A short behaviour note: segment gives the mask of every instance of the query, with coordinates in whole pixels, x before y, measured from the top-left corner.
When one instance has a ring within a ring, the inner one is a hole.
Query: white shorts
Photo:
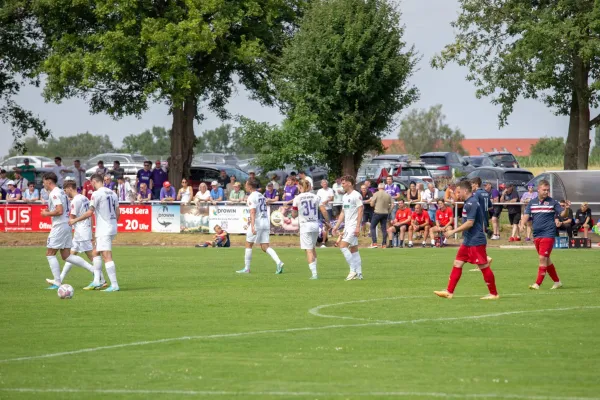
[[[67,224],[60,224],[52,228],[47,240],[47,248],[60,250],[61,249],[70,249],[72,246],[72,231],[71,227]]]
[[[350,247],[358,246],[358,237],[354,235],[355,231],[353,230],[351,231],[347,229],[345,229],[342,237],[342,241],[348,243]]]
[[[301,232],[300,235],[300,243],[301,249],[306,250],[314,249],[316,247],[316,243],[319,235],[319,232]]]
[[[100,252],[103,251],[112,251],[112,242],[114,238],[117,235],[109,235],[105,236],[97,236],[96,239],[96,251]]]
[[[269,229],[261,230],[256,229],[256,233],[255,236],[249,228],[246,235],[246,241],[250,243],[261,244],[265,243],[269,243],[270,234],[270,230]]]
[[[91,240],[85,240],[83,241],[73,241],[72,245],[71,250],[78,253],[82,253],[93,250],[93,245]]]

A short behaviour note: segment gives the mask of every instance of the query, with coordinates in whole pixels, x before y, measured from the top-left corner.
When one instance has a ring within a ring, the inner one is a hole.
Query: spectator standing
[[[199,189],[194,198],[195,205],[196,204],[210,201],[211,197],[210,196],[210,192],[207,187],[207,185],[203,182],[199,185]]]
[[[412,239],[414,234],[418,232],[423,231],[423,238],[422,247],[426,248],[426,242],[428,235],[429,237],[430,222],[428,213],[423,210],[421,204],[415,204],[415,209],[411,217],[411,224],[409,228],[409,240],[408,247],[412,249],[413,245]]]
[[[393,183],[393,179],[391,176],[387,176],[386,179],[386,183],[384,186],[385,190],[391,197],[393,201],[399,201],[401,197],[401,192],[399,187]]]
[[[491,213],[492,224],[493,234],[490,240],[499,240],[500,238],[499,231],[500,233],[500,224],[499,222],[501,213],[502,213],[503,206],[499,205],[494,205],[500,202],[500,191],[494,188],[491,191],[490,197],[493,204],[494,204],[492,208]],[[505,190],[504,184],[499,185],[499,190]]]
[[[365,184],[361,185],[361,190],[360,194],[362,199],[363,209],[363,215],[362,222],[363,234],[370,231],[370,227],[373,216],[373,208],[371,205],[370,201],[374,194],[367,189],[369,189],[365,181]]]
[[[236,183],[233,190],[230,194],[228,200],[233,203],[243,203],[246,197],[246,194],[244,190],[241,190],[241,184],[240,182],[236,182]]]
[[[402,198],[398,202],[398,210],[396,211],[394,221],[393,219],[392,224],[388,229],[388,233],[391,240],[394,234],[399,234],[399,242],[398,247],[402,248],[404,244],[404,237],[411,224],[412,219],[410,207],[409,209]],[[390,240],[388,247],[392,248],[394,243]]]
[[[65,175],[65,173],[72,172],[62,164],[62,160],[61,157],[56,156],[54,160],[55,162],[55,166],[50,171],[55,173],[57,177],[57,185],[62,188],[63,183]]]
[[[408,200],[408,204],[412,212],[413,211],[415,210],[415,205],[421,201],[420,194],[414,181],[411,181],[409,185],[409,189],[407,190],[406,199]]]
[[[183,178],[181,184],[182,186],[179,190],[177,196],[177,201],[181,201],[183,203],[190,203],[193,197],[193,190],[188,181],[186,178]]]
[[[106,174],[103,178],[103,185],[106,189],[107,188],[112,191],[115,191],[116,186],[112,179],[110,175]]]
[[[22,177],[20,171],[15,171],[14,173],[14,177],[13,181],[15,182],[15,187],[19,189],[22,193],[27,189],[28,185],[28,180]]]
[[[365,180],[364,184],[369,192],[372,194],[377,190],[376,188],[372,187],[371,181],[369,180]]]
[[[521,203],[525,203],[521,207],[521,219],[522,221],[524,216],[527,205],[530,201],[538,197],[538,193],[534,191],[534,184],[529,184],[527,188],[529,190],[521,196]],[[532,229],[532,220],[528,220],[527,224],[523,228],[526,232],[526,236],[525,241],[531,241]]]
[[[28,189],[23,192],[23,199],[27,202],[34,202],[39,201],[40,197],[39,192],[35,187],[35,184],[31,181],[28,185]]]
[[[27,157],[24,160],[24,165],[19,166],[14,168],[15,171],[20,171],[23,178],[27,179],[28,182],[35,182],[35,172],[36,168],[34,166],[30,165],[30,161]]]
[[[378,185],[378,191],[371,197],[370,204],[373,208],[373,214],[371,222],[370,233],[371,231],[372,244],[369,248],[377,248],[377,225],[379,225],[382,233],[382,248],[386,248],[387,238],[387,225],[388,217],[393,207],[394,202],[391,195],[386,190],[386,186],[383,182]]]
[[[82,192],[82,196],[83,195],[89,199],[87,200],[91,200],[92,195],[94,191],[94,188],[90,180],[88,179],[87,178],[83,184]]]
[[[233,191],[235,183],[236,183],[236,179],[235,175],[231,175],[229,178],[229,182],[228,182],[225,187],[224,185],[226,198],[229,198],[230,196],[231,191]]]
[[[217,177],[217,182],[218,182],[221,188],[226,189],[227,184],[230,182],[230,178],[227,174],[225,170],[220,170],[220,174],[218,178]]]
[[[21,200],[22,194],[22,192],[16,186],[14,181],[12,180],[11,180],[7,182],[8,189],[6,192],[6,200],[9,201],[17,201]]]
[[[338,218],[342,210],[343,199],[344,191],[343,187],[341,183],[341,178],[337,177],[334,184],[333,183],[332,189],[334,193],[333,207],[332,208],[333,216],[336,220]]]
[[[519,227],[521,212],[521,205],[509,205],[505,207],[508,209],[509,221],[512,228],[511,235],[508,242],[520,241]],[[502,194],[501,201],[503,203],[517,203],[519,200],[519,195],[515,189],[513,184],[508,184]]]
[[[220,188],[218,182],[216,181],[212,181],[211,185],[210,198],[213,203],[220,202],[225,200],[224,196],[224,192],[222,188]],[[234,189],[235,191],[235,187],[234,185]]]
[[[273,186],[273,188],[275,191],[279,191],[280,187],[278,180],[279,178],[277,174],[273,174],[270,182]]]
[[[284,195],[283,200],[284,202],[288,202],[290,205],[293,200],[298,194],[298,188],[294,183],[294,179],[290,176],[286,179],[286,184],[284,188]]]
[[[148,188],[147,184],[142,182],[138,191],[137,197],[137,201],[140,202],[148,202],[152,200],[152,193],[150,189]]]
[[[588,232],[591,228],[593,224],[592,213],[587,202],[584,202],[581,206],[579,210],[575,213],[575,220],[574,231],[576,235],[580,229],[584,229],[584,238],[588,239]]]
[[[104,165],[104,163],[101,159],[99,162],[98,160],[96,171],[97,174],[104,175],[108,173],[108,167],[107,169]]]
[[[328,181],[324,178],[321,182],[321,189],[317,190],[317,195],[321,200],[321,205],[324,206],[330,221],[333,219],[333,215],[332,206],[334,198],[334,192],[328,185]],[[325,218],[319,210],[319,220],[324,220]]]
[[[252,180],[256,180],[256,182],[258,185],[257,189],[255,190],[258,191],[260,193],[263,191],[259,180],[256,176],[256,174],[255,170],[251,169],[248,172],[249,176],[248,181]]]
[[[7,174],[6,170],[2,169],[0,169],[0,189],[2,189],[5,193],[8,189],[8,187],[7,183],[10,179],[8,178],[6,174]]]
[[[161,161],[157,160],[155,163],[155,167],[152,171],[151,179],[152,179],[151,185],[150,187],[152,190],[154,198],[159,198],[163,187],[164,182],[167,182],[168,176],[166,169],[162,165]],[[176,197],[176,195],[173,195],[173,201]]]
[[[573,224],[574,220],[573,213],[572,209],[566,207],[566,200],[560,200],[560,205],[563,210],[567,209],[567,214],[564,218],[560,213],[557,217],[558,218],[557,229],[560,231],[566,231],[568,237],[570,240],[573,236]]]
[[[175,201],[176,197],[176,192],[174,188],[170,183],[169,181],[164,181],[162,185],[163,186],[159,194],[161,203],[162,202],[170,202]]]
[[[81,165],[80,160],[74,160],[73,165],[70,169],[70,173],[73,177],[78,192],[81,193],[84,183],[86,179],[86,171]]]
[[[123,175],[121,175],[118,179],[118,186],[117,190],[118,200],[121,202],[131,201],[132,195],[132,189],[130,183],[126,181]]]
[[[137,172],[136,180],[136,184],[135,185],[138,191],[140,188],[141,183],[145,183],[147,188],[151,188],[152,184],[152,179],[151,162],[149,161],[144,161],[144,167]]]
[[[439,190],[435,187],[433,183],[428,183],[427,188],[424,192],[421,200],[426,203],[426,208],[428,212],[431,223],[435,223],[436,219],[437,203],[438,198],[439,200]]]
[[[114,161],[113,164],[113,168],[107,172],[113,175],[114,179],[119,179],[124,176],[125,172],[123,168],[120,166],[120,162],[118,161]]]
[[[298,173],[298,177],[300,181],[301,180],[303,179],[308,181],[313,189],[314,189],[314,185],[312,177],[308,176],[304,170],[300,170]]]
[[[274,187],[274,183],[272,182],[268,182],[266,190],[264,196],[267,204],[271,204],[275,202],[279,201],[279,195],[278,191]]]

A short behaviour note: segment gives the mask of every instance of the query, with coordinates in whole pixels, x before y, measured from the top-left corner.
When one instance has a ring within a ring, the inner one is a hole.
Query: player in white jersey
[[[93,262],[93,258],[92,229],[91,220],[90,218],[80,221],[73,225],[74,231],[73,244],[71,250],[71,254],[85,253],[89,260]],[[84,196],[77,192],[77,182],[66,178],[63,185],[63,189],[70,200],[70,220],[78,217],[89,210],[89,200]],[[61,281],[63,283],[72,266],[68,261],[63,267],[61,275]],[[103,288],[108,286],[101,271],[100,274],[100,281],[101,285],[98,289]],[[88,270],[92,275],[94,272],[93,267]],[[90,290],[89,285],[83,289]]]
[[[362,272],[362,264],[358,248],[358,238],[360,231],[360,225],[363,215],[363,204],[362,197],[354,188],[355,182],[355,178],[351,176],[344,176],[342,179],[342,186],[345,192],[343,196],[342,210],[333,231],[333,235],[336,235],[339,227],[343,221],[345,225],[344,232],[340,246],[342,252],[350,267],[350,273],[345,280],[363,279]]]
[[[48,208],[41,212],[41,217],[52,217],[52,227],[47,242],[47,251],[46,256],[54,279],[46,279],[50,285],[47,289],[56,290],[62,283],[60,273],[60,266],[56,256],[59,249],[62,259],[69,263],[77,265],[83,268],[91,270],[92,266],[80,257],[69,252],[72,246],[72,234],[71,229],[68,224],[69,216],[69,202],[67,196],[62,189],[57,186],[57,175],[51,172],[43,175],[43,182],[44,188],[49,192]]]
[[[317,265],[316,244],[319,234],[319,226],[318,211],[320,210],[325,220],[326,229],[328,229],[329,223],[329,217],[325,205],[321,204],[321,198],[311,192],[312,186],[308,180],[302,179],[299,184],[301,193],[293,199],[292,217],[299,219],[299,228],[301,249],[306,251],[309,268],[312,273],[311,279],[317,279]]]
[[[245,255],[245,268],[235,272],[240,273],[250,273],[250,266],[252,258],[252,248],[255,243],[259,243],[263,251],[270,255],[277,265],[276,271],[277,275],[282,273],[284,264],[279,258],[276,253],[269,245],[270,224],[266,201],[263,195],[257,191],[258,186],[258,182],[254,177],[247,180],[245,187],[248,194],[247,205],[250,210],[249,224],[247,229]]]
[[[92,196],[88,211],[70,221],[69,224],[74,225],[90,217],[94,214],[96,218],[96,246],[94,250],[94,281],[89,285],[91,289],[95,289],[101,286],[100,275],[103,260],[111,285],[103,291],[112,292],[119,291],[119,286],[116,274],[116,267],[112,257],[112,242],[117,233],[117,223],[120,216],[118,198],[114,191],[104,187],[103,176],[95,173],[90,179],[95,190]]]

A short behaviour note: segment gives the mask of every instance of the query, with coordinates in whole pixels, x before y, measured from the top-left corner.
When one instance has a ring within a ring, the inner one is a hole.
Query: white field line
[[[532,310],[524,310],[485,314],[473,316],[429,318],[399,321],[374,322],[350,324],[343,324],[282,329],[275,329],[222,334],[187,336],[146,341],[135,342],[81,349],[77,350],[14,358],[0,360],[0,363],[6,363],[20,361],[26,361],[95,352],[103,350],[108,350],[128,347],[149,345],[183,341],[190,340],[204,340],[226,338],[231,338],[266,334],[303,332],[357,327],[382,326],[420,323],[425,322],[441,322],[467,320],[474,320],[488,318],[492,318],[504,316],[555,311],[567,311],[593,309],[598,309],[600,306],[581,306],[577,307],[555,308]]]
[[[88,389],[54,388],[47,389],[37,388],[0,388],[0,392],[27,393],[57,393],[106,394],[141,395],[168,395],[191,396],[248,396],[293,397],[306,396],[313,397],[416,397],[439,398],[452,398],[463,399],[467,398],[480,399],[511,399],[534,400],[600,400],[600,398],[592,397],[552,396],[491,393],[475,394],[462,394],[438,392],[385,391],[379,392],[316,392],[302,391],[298,392],[290,391],[217,391],[195,390],[146,390],[124,389]]]

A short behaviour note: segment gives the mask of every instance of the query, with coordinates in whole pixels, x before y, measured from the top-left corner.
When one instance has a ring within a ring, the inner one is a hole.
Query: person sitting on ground
[[[588,232],[591,228],[593,226],[593,222],[591,210],[589,207],[588,202],[583,202],[579,210],[575,214],[575,224],[573,228],[575,237],[582,228],[584,233],[584,238],[588,239]]]
[[[148,202],[152,200],[152,192],[148,187],[146,183],[142,183],[141,182],[139,191],[137,197],[137,201],[140,202]]]
[[[404,244],[404,236],[408,229],[411,224],[411,210],[407,206],[404,200],[400,199],[398,202],[398,210],[396,211],[395,218],[392,222],[390,227],[388,228],[388,232],[390,239],[388,246],[389,248],[393,248],[393,243],[392,239],[394,234],[399,234],[399,242],[398,247],[402,248]]]
[[[194,203],[197,204],[210,201],[210,192],[207,187],[206,183],[202,182],[199,186],[199,190],[198,191],[194,197]]]
[[[451,208],[446,205],[443,199],[437,199],[437,209],[436,213],[435,226],[431,228],[430,233],[431,243],[432,247],[435,246],[435,234],[441,234],[442,241],[440,242],[440,246],[446,244],[446,239],[443,234],[448,231],[453,229],[454,216]]]
[[[568,208],[568,212],[567,217],[563,217],[559,214],[557,217],[558,221],[556,224],[558,231],[565,231],[570,240],[573,236],[573,223],[574,219],[573,216],[573,212],[571,208]],[[566,209],[566,200],[563,199],[559,202],[562,209]]]
[[[226,247],[226,248],[230,247],[230,243],[229,236],[228,232],[222,229],[220,225],[214,225],[215,234],[212,241],[208,241],[201,245],[199,243],[194,247],[206,247],[210,246],[215,247]]]
[[[429,234],[430,225],[430,221],[428,213],[423,210],[420,204],[415,204],[415,210],[411,216],[411,224],[409,227],[409,240],[408,247],[412,249],[413,245],[412,239],[414,234],[418,232],[423,231],[423,238],[422,247],[426,247],[426,241]]]
[[[319,221],[319,234],[317,238],[317,244],[319,244],[321,248],[325,248],[328,240],[328,231],[327,226],[323,221]]]

